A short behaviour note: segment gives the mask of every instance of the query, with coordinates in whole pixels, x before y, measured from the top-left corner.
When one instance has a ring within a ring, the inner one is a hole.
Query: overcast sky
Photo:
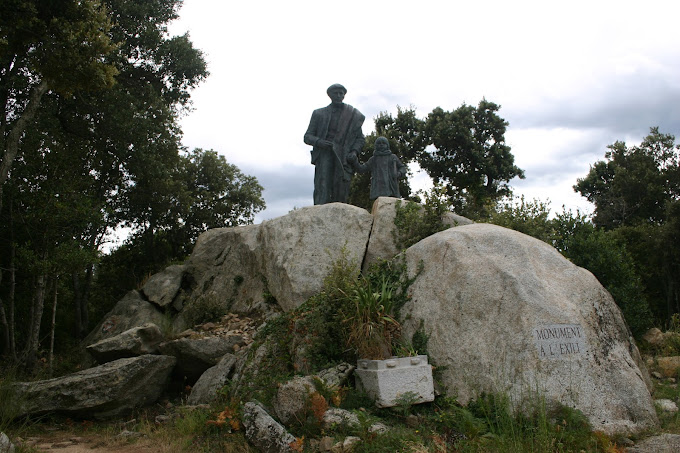
[[[421,118],[438,106],[451,111],[464,103],[476,106],[483,97],[502,106],[498,114],[510,123],[505,138],[527,179],[511,181],[515,194],[550,202],[554,213],[562,207],[590,212],[593,207],[571,189],[577,178],[585,176],[593,163],[604,158],[606,146],[618,140],[637,145],[653,125],[680,138],[680,1],[656,1],[464,1],[345,0],[341,1],[230,1],[184,0],[179,19],[171,26],[171,34],[189,33],[194,45],[205,53],[211,75],[192,95],[194,110],[181,120],[185,146],[217,150],[245,173],[258,177],[268,208],[256,216],[256,222],[285,214],[293,208],[312,205],[313,168],[303,137],[313,110],[329,103],[325,88],[339,82],[349,90],[344,100],[365,114],[364,134],[373,131],[373,119],[381,110],[395,114],[398,106],[415,108]],[[426,174],[414,175],[416,187],[425,187]]]

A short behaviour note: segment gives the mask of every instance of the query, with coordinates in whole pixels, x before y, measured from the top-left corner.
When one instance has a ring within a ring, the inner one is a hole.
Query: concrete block
[[[376,406],[383,408],[396,406],[400,397],[409,392],[413,394],[413,404],[434,401],[434,393],[432,369],[425,354],[420,356],[394,358],[383,360],[359,360],[355,373],[357,387],[364,390],[376,402]]]

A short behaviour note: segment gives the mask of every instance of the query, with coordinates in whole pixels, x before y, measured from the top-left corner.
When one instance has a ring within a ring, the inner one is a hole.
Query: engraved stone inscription
[[[539,326],[533,329],[533,336],[538,352],[539,358],[558,359],[564,359],[585,354],[587,346],[585,336],[582,327],[577,324],[553,324]]]

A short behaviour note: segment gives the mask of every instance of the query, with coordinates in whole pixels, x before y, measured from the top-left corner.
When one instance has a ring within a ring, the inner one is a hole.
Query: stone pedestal
[[[357,387],[364,390],[376,402],[376,406],[383,408],[396,406],[400,403],[399,399],[404,399],[412,404],[434,401],[434,394],[432,370],[425,355],[410,357],[397,357],[385,360],[359,360],[355,372]]]

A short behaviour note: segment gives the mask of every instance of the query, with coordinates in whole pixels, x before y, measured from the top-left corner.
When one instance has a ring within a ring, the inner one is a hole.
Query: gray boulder
[[[232,354],[225,354],[218,364],[210,368],[204,372],[192,388],[191,392],[187,400],[187,404],[192,405],[205,404],[209,404],[217,400],[217,393],[227,382],[236,362],[236,357]]]
[[[169,268],[158,276],[152,277],[147,286],[171,286],[173,291],[183,284],[186,288],[173,298],[173,305],[184,307],[172,324],[177,332],[192,325],[191,312],[202,312],[202,304],[219,307],[223,311],[243,314],[255,311],[265,312],[268,292],[284,311],[293,309],[319,291],[334,262],[345,252],[350,260],[357,261],[357,270],[363,259],[374,217],[362,209],[339,202],[318,206],[311,206],[293,211],[287,215],[255,225],[210,230],[199,236],[191,256],[185,264],[186,270],[182,277],[169,278]],[[155,282],[171,282],[162,285]],[[158,297],[149,295],[154,300]]]
[[[655,399],[655,403],[659,409],[663,412],[668,413],[677,413],[679,409],[678,408],[677,404],[673,401],[669,399]]]
[[[328,409],[323,416],[323,425],[326,429],[330,429],[335,426],[343,426],[349,428],[356,428],[360,427],[360,420],[356,414],[347,410],[333,407]]]
[[[396,205],[397,201],[405,202],[406,201],[390,197],[380,197],[374,201],[372,208],[373,223],[369,240],[363,262],[363,268],[366,269],[373,264],[381,259],[390,260],[400,252],[396,245],[394,236],[395,228]]]
[[[155,355],[144,355],[138,357],[121,359],[65,376],[48,380],[14,384],[15,396],[19,405],[21,415],[37,415],[56,412],[77,416],[100,419],[117,417],[129,413],[132,409],[150,404],[156,401],[160,395],[176,362],[174,357]]]
[[[287,431],[284,427],[275,420],[256,402],[249,402],[244,405],[242,421],[245,428],[246,439],[262,453],[290,453],[294,452],[292,446],[297,439]]]
[[[277,393],[272,403],[275,415],[285,426],[296,420],[303,420],[308,409],[310,396],[316,391],[314,380],[311,376],[295,376],[293,379],[279,386]]]
[[[357,262],[357,270],[361,265],[368,241],[373,218],[366,210],[342,203],[331,203],[318,206],[312,206],[292,211],[288,215],[263,222],[261,226],[264,272],[270,291],[284,311],[292,310],[322,289],[323,282],[334,264],[345,250],[349,259]]]
[[[656,357],[656,367],[661,375],[661,377],[670,378],[677,376],[677,372],[680,367],[680,356],[674,356],[666,357],[660,356],[662,357]]]
[[[138,291],[133,290],[127,293],[89,334],[83,341],[83,345],[91,345],[104,339],[116,336],[130,329],[150,323],[162,326],[165,321],[165,317],[161,311],[155,306],[142,298]]]
[[[131,357],[147,354],[154,354],[158,353],[158,345],[165,339],[159,328],[159,327],[152,323],[148,323],[141,326],[132,328],[113,337],[107,338],[86,347],[86,349],[95,359],[98,363],[103,363],[122,358]]]
[[[654,346],[662,346],[665,340],[663,332],[655,327],[650,329],[642,336],[642,340],[646,341],[649,345]]]
[[[461,216],[452,212],[446,212],[442,217],[442,222],[450,227],[454,227],[474,224],[475,222],[463,216]]]
[[[321,371],[316,375],[329,387],[340,387],[344,385],[348,382],[350,375],[355,371],[355,367],[345,362],[344,362],[330,368]]]
[[[236,227],[212,229],[200,235],[190,257],[186,263],[191,277],[193,293],[189,299],[184,301],[184,306],[198,303],[201,299],[213,301],[224,306],[224,312],[248,313],[261,301],[266,288],[262,269],[261,250],[262,245],[259,238],[261,225],[249,225]]]
[[[626,449],[627,453],[677,453],[680,449],[680,435],[665,433],[659,435],[653,436],[645,439]]]
[[[157,305],[162,308],[169,306],[177,299],[177,304],[173,306],[176,310],[180,310],[182,306],[181,300],[177,298],[180,289],[182,284],[182,280],[187,270],[187,266],[181,265],[172,265],[151,276],[142,288],[142,291],[149,301]]]
[[[250,350],[246,353],[237,355],[237,361],[231,377],[231,382],[234,394],[242,391],[243,387],[247,387],[250,382],[260,379],[260,376],[267,373],[271,365],[271,361],[279,357],[285,356],[287,352],[282,342],[278,341],[270,336],[265,339],[265,341],[257,346],[254,351]]]
[[[6,434],[2,432],[0,432],[0,453],[12,453],[16,452],[15,447]]]
[[[288,425],[295,420],[303,420],[309,409],[310,396],[317,392],[316,380],[320,380],[327,388],[337,388],[346,383],[349,377],[355,368],[347,363],[341,363],[334,367],[320,371],[317,375],[311,376],[296,376],[292,379],[278,387],[276,395],[272,402],[273,412],[284,425]]]
[[[429,336],[428,353],[432,363],[441,368],[441,377],[447,393],[455,395],[463,405],[483,392],[505,392],[519,408],[530,398],[545,397],[548,402],[557,402],[580,409],[597,429],[607,432],[636,432],[657,426],[658,422],[648,386],[649,380],[646,370],[621,313],[612,298],[591,273],[572,264],[549,245],[523,234],[490,224],[473,224],[443,231],[421,241],[404,252],[409,271],[413,276],[421,263],[424,267],[409,290],[411,299],[402,309],[403,333],[408,339],[422,325]]]
[[[179,376],[185,377],[188,383],[192,384],[196,382],[206,370],[216,365],[226,354],[234,351],[234,345],[241,341],[241,337],[208,337],[195,339],[189,338],[183,338],[159,344],[159,349],[162,354],[177,357],[177,365],[174,373]]]

